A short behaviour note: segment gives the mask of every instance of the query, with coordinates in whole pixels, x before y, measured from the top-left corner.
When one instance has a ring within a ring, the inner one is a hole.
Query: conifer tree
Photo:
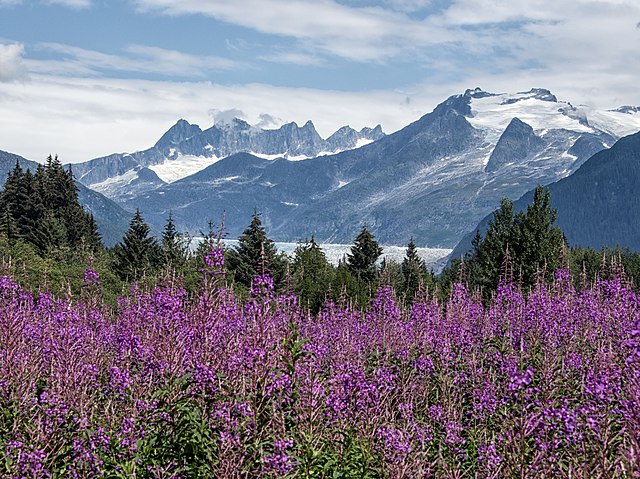
[[[368,230],[365,225],[359,234],[356,238],[350,252],[347,256],[347,266],[352,275],[361,280],[368,282],[373,281],[377,276],[377,270],[375,264],[383,251],[374,237]]]
[[[566,244],[564,236],[559,228],[555,226],[556,212],[550,205],[549,191],[540,185],[535,190],[533,202],[528,206],[527,211],[514,214],[512,201],[505,199],[501,200],[501,210],[496,210],[483,239],[477,231],[473,241],[473,253],[466,260],[471,285],[483,289],[487,298],[497,285],[507,252],[511,263],[510,267],[524,286],[530,286],[535,283],[538,271],[545,269],[551,275],[559,265],[562,251]]]
[[[117,244],[114,248],[116,270],[119,276],[125,280],[134,281],[143,276],[143,274],[152,272],[156,265],[159,254],[159,247],[154,236],[149,236],[150,228],[145,222],[139,210],[137,210],[131,221],[129,228],[125,234],[121,243]]]
[[[163,266],[169,268],[179,268],[184,265],[188,257],[189,240],[184,235],[179,233],[176,228],[171,212],[170,212],[164,227],[161,240],[162,260]]]
[[[401,266],[405,296],[409,300],[413,299],[420,286],[425,283],[428,274],[427,269],[423,260],[419,258],[416,245],[412,237],[407,246],[406,254]]]
[[[253,277],[263,274],[270,274],[277,286],[283,280],[286,269],[286,264],[282,257],[278,255],[276,247],[273,241],[267,237],[266,233],[259,215],[255,209],[250,224],[239,238],[237,247],[229,250],[227,260],[229,268],[234,274],[235,281],[250,288]]]
[[[296,248],[293,255],[292,269],[293,280],[295,284],[295,290],[302,300],[303,304],[307,304],[313,312],[317,312],[325,301],[326,297],[326,293],[331,287],[334,275],[333,268],[328,261],[324,252],[316,242],[312,235],[311,240],[307,240]]]
[[[83,209],[78,200],[77,190],[71,170],[65,171],[57,158],[49,156],[45,165],[38,165],[34,175],[28,170],[24,172],[18,162],[9,175],[4,188],[0,195],[0,211],[2,211],[4,230],[13,229],[11,236],[15,239],[21,239],[34,245],[41,255],[59,255],[61,251],[76,251],[80,248],[93,252],[102,247],[96,223],[92,216]]]

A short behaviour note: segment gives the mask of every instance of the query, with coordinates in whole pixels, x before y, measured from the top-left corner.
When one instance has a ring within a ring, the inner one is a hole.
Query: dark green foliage
[[[624,270],[625,277],[637,288],[640,284],[640,252],[636,252],[621,248],[604,248],[598,251],[592,248],[582,248],[577,247],[569,249],[568,256],[569,267],[573,277],[577,282],[576,286],[583,288],[588,287],[595,282],[597,278],[612,278]]]
[[[146,274],[153,273],[161,255],[161,250],[155,238],[149,235],[150,228],[145,222],[139,210],[138,209],[132,219],[128,230],[125,234],[121,243],[114,247],[116,273],[124,280],[134,281]]]
[[[291,270],[295,287],[295,292],[300,296],[302,305],[308,305],[313,312],[317,312],[326,300],[327,291],[329,291],[334,277],[334,269],[327,260],[325,254],[316,242],[314,236],[312,238],[299,245],[294,252]]]
[[[378,272],[375,264],[382,253],[382,249],[374,237],[365,226],[356,238],[350,252],[347,256],[347,265],[351,274],[357,278],[364,281],[370,282],[376,279]]]
[[[286,271],[286,261],[277,251],[275,244],[267,236],[258,212],[254,211],[251,222],[240,237],[238,246],[234,249],[229,250],[227,260],[229,268],[233,273],[235,281],[247,287],[251,287],[251,281],[256,275],[269,274],[273,277],[276,287],[284,282]]]
[[[10,240],[21,239],[34,245],[42,256],[63,257],[76,254],[79,250],[91,254],[102,248],[101,242],[95,219],[83,209],[78,200],[78,193],[71,170],[64,170],[59,160],[50,156],[45,166],[39,164],[34,175],[28,169],[25,173],[17,162],[15,167],[9,174],[3,190],[0,194],[0,231]]]
[[[536,282],[538,274],[545,274],[548,278],[561,265],[563,250],[566,244],[562,231],[555,226],[556,212],[550,205],[548,191],[540,186],[535,189],[533,201],[525,211],[514,214],[513,203],[507,199],[501,200],[501,208],[494,213],[483,239],[477,231],[473,241],[473,252],[465,258],[463,267],[465,276],[472,287],[481,288],[487,298],[495,290],[501,275],[512,275],[527,288]]]
[[[407,300],[411,302],[419,288],[433,287],[433,280],[428,272],[424,261],[419,258],[417,252],[417,247],[412,237],[407,246],[406,254],[401,267],[403,282],[403,291]]]
[[[189,252],[190,238],[185,234],[179,233],[176,228],[171,212],[167,219],[163,232],[160,245],[161,249],[161,253],[160,264],[166,269],[180,271],[184,268],[189,257]]]

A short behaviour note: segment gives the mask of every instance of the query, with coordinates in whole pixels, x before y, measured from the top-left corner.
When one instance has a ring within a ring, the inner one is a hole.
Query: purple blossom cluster
[[[487,478],[510,477],[637,477],[640,472],[640,297],[620,278],[601,280],[588,289],[575,290],[566,271],[559,271],[553,285],[541,283],[525,295],[516,285],[503,281],[488,306],[462,285],[455,285],[447,303],[427,298],[403,308],[388,287],[381,288],[364,311],[329,303],[314,316],[304,311],[291,296],[276,298],[271,277],[255,277],[249,299],[243,301],[223,285],[191,297],[179,286],[164,283],[147,291],[133,287],[112,310],[91,295],[63,299],[44,293],[35,296],[21,289],[9,276],[0,279],[0,477],[20,478],[167,477],[468,477]],[[214,250],[205,259],[208,271],[222,270],[224,258]],[[87,269],[85,283],[97,287],[100,279]]]

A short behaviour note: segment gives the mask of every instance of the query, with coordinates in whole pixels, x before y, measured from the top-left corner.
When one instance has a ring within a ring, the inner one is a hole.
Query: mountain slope
[[[573,174],[548,186],[552,205],[558,212],[556,224],[563,230],[570,246],[592,247],[598,249],[604,246],[624,246],[640,252],[640,195],[640,132],[618,140],[610,149],[601,151],[590,158]],[[470,250],[473,233],[469,233],[455,248],[451,257],[461,257],[465,252]],[[514,210],[519,211],[525,210],[534,197],[531,191],[514,202]],[[492,214],[484,218],[475,229],[479,229],[483,234],[486,230]]]
[[[347,126],[341,128],[325,140],[320,137],[311,121],[300,127],[294,123],[288,123],[275,130],[266,130],[255,127],[242,120],[236,118],[229,122],[216,124],[205,130],[182,119],[169,129],[152,148],[130,154],[115,154],[73,165],[80,182],[112,198],[134,197],[198,172],[225,157],[244,152],[270,159],[281,157],[298,160],[355,148],[385,136],[379,124],[375,129],[364,128],[359,132]]]
[[[119,197],[119,201],[128,209],[140,207],[158,227],[171,210],[179,226],[194,233],[204,228],[209,218],[219,219],[226,212],[225,226],[232,237],[241,232],[255,207],[259,210],[273,238],[282,241],[293,241],[314,235],[319,241],[349,243],[365,223],[383,244],[405,244],[412,235],[419,245],[451,247],[482,218],[498,206],[501,197],[518,198],[538,184],[548,184],[568,176],[593,154],[611,145],[623,132],[640,130],[640,114],[634,110],[601,112],[559,101],[548,90],[536,89],[514,94],[495,94],[476,89],[450,97],[429,113],[401,130],[359,148],[302,161],[289,161],[283,158],[270,161],[245,153],[220,160],[197,173],[169,184]]]
[[[114,202],[103,195],[92,190],[81,184],[76,182],[78,189],[78,198],[83,207],[93,215],[97,223],[103,242],[106,246],[112,246],[122,239],[123,234],[127,229],[132,215]],[[0,185],[4,185],[9,172],[15,167],[17,161],[24,170],[29,169],[34,173],[39,163],[34,161],[28,160],[20,156],[0,150]]]

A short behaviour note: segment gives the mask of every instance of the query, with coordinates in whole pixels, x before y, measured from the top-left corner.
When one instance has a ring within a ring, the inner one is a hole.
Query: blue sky
[[[64,161],[78,162],[114,152],[133,151],[149,147],[180,117],[205,127],[220,119],[234,114],[272,128],[286,121],[306,122],[310,118],[325,137],[344,124],[359,128],[380,123],[387,132],[395,131],[428,112],[446,97],[479,85],[487,91],[519,91],[537,87],[548,88],[563,100],[605,108],[640,103],[637,81],[640,76],[640,1],[634,0],[114,0],[0,0],[0,148],[42,161],[48,153],[58,153]]]

